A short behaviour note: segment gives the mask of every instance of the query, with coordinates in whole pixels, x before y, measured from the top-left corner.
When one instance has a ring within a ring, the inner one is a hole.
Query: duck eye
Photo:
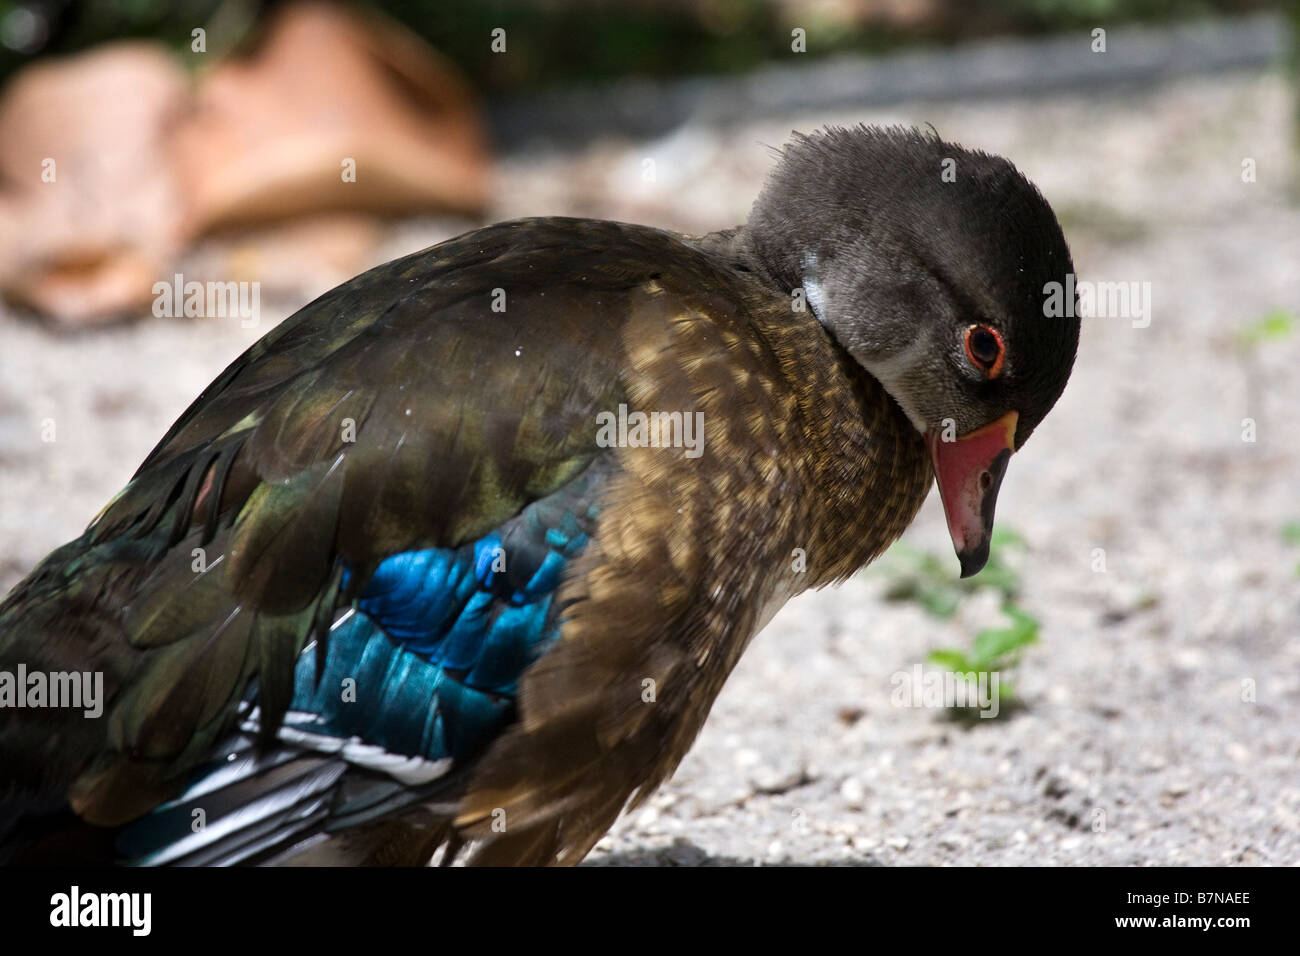
[[[998,333],[990,327],[982,325],[973,325],[967,329],[965,337],[965,351],[970,361],[990,379],[1000,374],[1003,362],[1003,343]]]

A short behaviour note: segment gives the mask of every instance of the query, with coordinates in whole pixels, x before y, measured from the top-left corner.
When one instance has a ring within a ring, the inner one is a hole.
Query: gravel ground
[[[1277,73],[1250,71],[1181,80],[1153,89],[989,101],[910,102],[871,112],[798,113],[717,133],[693,124],[654,142],[598,139],[577,154],[517,155],[502,162],[496,218],[552,213],[603,216],[701,232],[741,221],[771,160],[766,146],[826,122],[931,122],[944,137],[1011,157],[1043,190],[1061,215],[1081,278],[1151,282],[1153,306],[1148,328],[1120,319],[1087,320],[1073,380],[1056,409],[1014,461],[1000,496],[999,521],[1025,537],[1023,606],[1042,622],[1042,643],[1028,651],[1015,677],[1026,706],[1000,720],[954,723],[937,710],[891,706],[891,676],[1000,619],[993,594],[975,595],[951,622],[881,599],[882,575],[868,571],[840,589],[799,597],[756,640],[716,704],[707,727],[671,783],[597,845],[591,864],[1300,864],[1300,626],[1299,549],[1284,542],[1279,529],[1300,515],[1294,484],[1300,460],[1287,412],[1300,406],[1300,337],[1283,338],[1247,356],[1235,344],[1236,330],[1278,308],[1300,314],[1300,212],[1288,142],[1295,102]],[[217,372],[297,303],[263,301],[262,327],[243,330],[237,320],[157,320],[70,336],[0,313],[0,590],[8,588],[52,547],[75,535],[122,484],[175,417]],[[462,223],[414,222],[391,231],[381,260],[468,228]],[[906,540],[955,564],[933,495]],[[299,302],[346,276],[327,276],[302,289]],[[1241,182],[1241,162],[1254,158],[1259,181]],[[1257,422],[1257,441],[1242,441],[1242,419]],[[655,182],[643,182],[644,159],[655,159]],[[1106,571],[1092,569],[1097,548],[1105,549]],[[47,419],[55,424],[55,441],[40,441]],[[1243,701],[1243,681],[1253,681],[1254,701]]]

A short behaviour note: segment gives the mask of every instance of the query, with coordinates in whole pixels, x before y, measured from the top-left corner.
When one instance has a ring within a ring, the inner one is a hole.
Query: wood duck
[[[1078,319],[1044,317],[1045,286],[1073,272],[1067,245],[1047,201],[1008,161],[908,129],[860,127],[798,136],[787,146],[744,226],[698,238],[611,221],[537,217],[490,226],[378,267],[330,291],[280,324],[209,384],[82,536],[53,552],[0,605],[0,764],[0,850],[9,861],[162,864],[418,864],[462,858],[478,864],[577,864],[625,808],[639,804],[675,770],[748,642],[792,594],[847,579],[895,540],[915,516],[935,475],[963,576],[985,563],[998,488],[1008,463],[1063,392],[1077,348]],[[35,675],[102,674],[102,713],[33,704]]]

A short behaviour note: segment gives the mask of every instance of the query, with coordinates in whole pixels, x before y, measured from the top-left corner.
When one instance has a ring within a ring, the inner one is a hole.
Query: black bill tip
[[[958,553],[961,570],[960,576],[963,580],[974,575],[984,568],[990,556],[990,537],[986,535],[976,547],[970,550]]]

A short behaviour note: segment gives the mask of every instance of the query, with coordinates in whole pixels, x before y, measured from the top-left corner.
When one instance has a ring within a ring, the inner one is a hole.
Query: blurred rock
[[[0,291],[8,300],[67,324],[90,324],[148,310],[154,282],[170,281],[177,268],[195,266],[211,280],[271,281],[278,288],[322,291],[371,265],[382,236],[378,217],[433,211],[478,215],[485,206],[489,185],[489,155],[476,104],[454,68],[407,30],[382,17],[320,2],[298,2],[276,10],[251,53],[218,61],[193,84],[161,45],[134,42],[109,45],[75,57],[37,63],[18,74],[0,97]],[[184,250],[201,236],[214,236],[186,258]]]
[[[200,83],[195,108],[178,129],[174,142],[179,172],[188,207],[186,228],[192,235],[229,225],[263,222],[321,210],[370,210],[394,215],[435,209],[477,214],[485,206],[488,189],[488,152],[478,113],[466,85],[450,64],[408,31],[389,20],[324,3],[300,2],[281,8],[268,23],[260,43],[250,55],[221,62]],[[344,173],[354,163],[355,181]]]
[[[165,51],[149,43],[113,44],[77,57],[38,63],[19,74],[0,97],[0,289],[12,300],[66,323],[93,321],[144,307],[150,300],[152,283],[162,276],[180,244],[181,206],[166,147],[166,130],[186,101],[189,86],[183,71]]]

